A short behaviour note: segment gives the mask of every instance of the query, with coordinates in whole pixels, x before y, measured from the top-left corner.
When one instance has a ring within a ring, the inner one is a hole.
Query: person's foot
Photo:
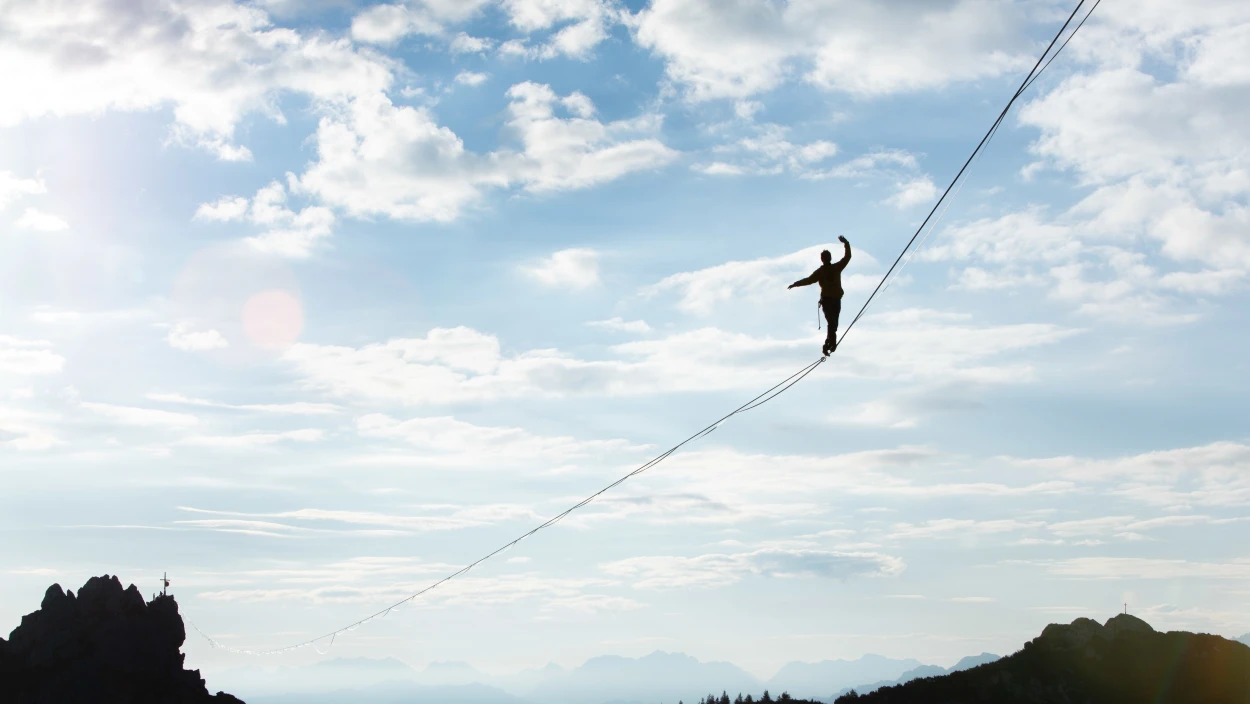
[[[828,345],[827,344],[822,346],[822,355],[826,357],[830,355],[831,351]]]

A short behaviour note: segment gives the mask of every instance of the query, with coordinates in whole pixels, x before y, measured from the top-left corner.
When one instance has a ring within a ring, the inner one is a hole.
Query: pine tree
[[[771,698],[769,694],[768,690],[765,690],[760,700],[760,704],[771,704],[773,700]]]

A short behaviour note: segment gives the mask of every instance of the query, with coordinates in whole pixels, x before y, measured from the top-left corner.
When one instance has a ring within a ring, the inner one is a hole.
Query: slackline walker
[[[810,277],[791,284],[790,288],[820,282],[822,292],[821,306],[824,310],[829,329],[821,357],[664,452],[603,488],[520,536],[398,602],[344,627],[286,647],[265,650],[243,649],[224,645],[207,635],[188,619],[189,624],[213,647],[245,655],[273,655],[317,644],[323,640],[330,646],[338,635],[351,631],[375,619],[385,617],[393,610],[420,597],[516,545],[536,533],[555,524],[631,478],[656,466],[688,444],[709,434],[735,416],[757,408],[786,392],[816,370],[843,341],[877,296],[889,284],[892,275],[907,256],[918,238],[944,203],[949,207],[948,197],[976,158],[991,139],[1015,102],[1049,66],[1096,9],[1101,0],[1095,0],[1085,16],[1053,54],[1051,53],[1087,0],[1080,1],[974,150],[839,338],[836,334],[837,321],[841,300],[840,273],[849,261],[851,253],[849,242],[843,237],[839,237],[845,248],[845,256],[836,264],[830,264],[829,252],[822,253],[823,266]],[[825,267],[837,269],[832,274]],[[929,232],[937,225],[935,220]]]

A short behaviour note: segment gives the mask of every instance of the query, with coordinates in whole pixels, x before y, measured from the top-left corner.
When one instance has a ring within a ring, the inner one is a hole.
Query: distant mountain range
[[[657,651],[639,659],[610,655],[593,658],[570,670],[554,664],[506,676],[489,676],[462,662],[435,662],[419,671],[395,659],[333,659],[298,668],[246,668],[217,673],[214,679],[254,704],[336,704],[359,701],[384,702],[429,702],[467,704],[514,704],[523,701],[545,704],[657,704],[684,701],[692,704],[709,694],[725,692],[760,695],[767,690],[776,696],[784,692],[798,698],[830,701],[839,692],[857,686],[864,690],[921,676],[944,673],[949,670],[914,660],[868,655],[858,659],[787,664],[765,682],[728,662],[703,662],[684,654]],[[984,655],[964,659],[956,668],[965,666]]]
[[[894,686],[884,686],[869,694],[847,693],[838,698],[835,704],[939,704],[959,702],[1015,702],[1031,704],[1065,704],[1107,702],[1122,704],[1244,704],[1250,701],[1250,648],[1244,643],[1210,635],[1181,632],[1159,633],[1141,619],[1122,613],[1101,624],[1089,619],[1077,619],[1069,625],[1053,624],[1013,655],[960,672],[916,679]]]

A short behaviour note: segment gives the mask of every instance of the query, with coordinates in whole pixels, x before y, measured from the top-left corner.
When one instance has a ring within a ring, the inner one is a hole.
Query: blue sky
[[[841,234],[856,248],[846,275],[845,321],[865,298],[1071,8],[1054,2],[775,0],[420,0],[396,4],[153,2],[6,2],[0,11],[0,453],[3,476],[0,617],[15,626],[53,580],[74,589],[93,574],[114,573],[151,593],[167,570],[185,615],[225,644],[245,648],[279,647],[354,622],[531,528],[816,358],[820,345],[813,290],[786,291]],[[1011,651],[1049,622],[1130,609],[1160,628],[1246,632],[1250,469],[1246,406],[1246,273],[1250,268],[1249,8],[1237,1],[1106,3],[1017,106],[924,246],[828,363],[784,397],[733,422],[556,527],[422,600],[335,642],[336,655],[468,661],[489,672],[661,649],[735,662],[765,677],[785,662],[878,653],[948,664],[969,653]],[[189,638],[189,662],[211,670],[250,662]],[[283,657],[293,664],[320,657],[306,649]]]

